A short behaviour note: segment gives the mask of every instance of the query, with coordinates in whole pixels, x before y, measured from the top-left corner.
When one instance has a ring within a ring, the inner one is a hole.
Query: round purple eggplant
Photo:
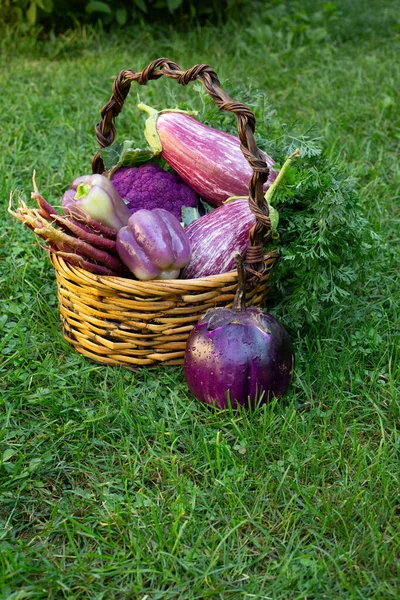
[[[262,404],[274,397],[281,398],[287,391],[292,379],[294,364],[294,353],[292,341],[284,326],[274,317],[258,307],[245,308],[244,285],[244,275],[240,273],[239,269],[239,289],[232,309],[218,308],[206,314],[192,330],[187,341],[184,365],[184,373],[190,391],[202,402],[224,409],[231,405],[232,409],[240,405],[247,408]]]

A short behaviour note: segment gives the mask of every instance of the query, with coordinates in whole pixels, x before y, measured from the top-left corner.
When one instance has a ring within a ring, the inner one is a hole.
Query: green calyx
[[[174,112],[175,113],[180,113],[195,117],[199,113],[196,111],[188,111],[177,109],[164,109],[159,111],[141,102],[140,102],[137,107],[150,115],[146,120],[144,132],[146,139],[152,150],[155,156],[161,154],[162,150],[162,144],[156,127],[158,116],[164,113]]]

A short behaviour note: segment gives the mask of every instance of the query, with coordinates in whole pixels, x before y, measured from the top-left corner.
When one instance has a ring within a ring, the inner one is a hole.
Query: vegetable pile
[[[45,201],[36,188],[32,196],[39,204],[39,210],[31,210],[21,200],[17,209],[10,208],[10,212],[46,241],[48,250],[62,257],[66,261],[98,274],[132,276],[142,280],[182,277],[186,279],[222,274],[234,268],[234,255],[238,252],[244,255],[249,245],[249,235],[256,221],[247,201],[248,183],[252,170],[242,152],[239,138],[201,123],[183,110],[165,110],[158,112],[140,103],[139,108],[151,113],[145,125],[145,134],[150,145],[150,149],[131,149],[127,143],[122,144],[120,156],[114,147],[106,149],[104,162],[113,157],[104,174],[82,175],[76,178],[62,197],[63,215]],[[281,178],[271,169],[264,187],[268,195],[276,188]],[[263,153],[267,166],[272,167],[274,160]],[[167,170],[157,160],[161,157],[166,162]]]
[[[81,209],[68,211],[65,215],[61,215],[39,192],[33,177],[34,192],[31,197],[36,200],[38,205],[36,209],[29,208],[20,197],[17,208],[13,204],[13,198],[10,199],[9,212],[32,230],[48,244],[43,247],[50,252],[62,257],[69,263],[86,269],[91,272],[104,275],[126,276],[129,272],[119,257],[116,250],[116,241],[117,231],[106,226],[92,218]]]
[[[204,316],[190,334],[185,359],[185,374],[190,390],[203,402],[225,408],[228,404],[250,406],[259,398],[281,397],[287,390],[292,377],[294,357],[292,344],[286,330],[272,315],[244,305],[244,275],[240,275],[256,220],[248,202],[248,183],[252,173],[236,136],[206,123],[218,121],[212,99],[204,98],[203,123],[187,111],[178,109],[157,111],[143,104],[138,106],[149,114],[144,130],[150,148],[134,148],[130,141],[116,143],[100,152],[106,169],[103,175],[80,175],[63,195],[61,212],[45,200],[38,190],[34,179],[32,197],[38,206],[30,209],[20,197],[16,205],[11,197],[9,211],[45,242],[44,248],[68,262],[98,275],[134,278],[145,281],[156,279],[193,279],[226,273],[237,267],[241,283],[233,309],[220,308]],[[315,319],[324,307],[345,297],[357,278],[366,228],[353,181],[348,180],[312,138],[292,134],[271,117],[268,126],[268,137],[258,130],[257,145],[264,150],[263,157],[270,170],[263,189],[272,227],[265,237],[264,251],[278,250],[280,259],[273,272],[275,306],[283,307],[286,322],[298,328]]]

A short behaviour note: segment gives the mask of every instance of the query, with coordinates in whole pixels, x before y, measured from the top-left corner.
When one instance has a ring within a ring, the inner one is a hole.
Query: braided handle
[[[270,236],[271,228],[268,206],[264,199],[263,185],[269,174],[269,168],[264,159],[262,153],[256,144],[254,136],[255,124],[255,117],[248,107],[231,99],[221,88],[219,80],[214,70],[208,64],[198,64],[185,72],[175,63],[166,58],[159,58],[148,65],[143,71],[124,70],[114,79],[112,96],[101,110],[101,119],[96,126],[96,138],[101,148],[111,145],[115,138],[115,131],[114,119],[120,113],[132,82],[136,80],[139,85],[146,85],[149,80],[158,79],[164,75],[177,81],[180,85],[186,85],[193,80],[200,80],[208,93],[220,110],[226,110],[234,113],[237,119],[238,133],[241,144],[241,151],[251,166],[253,173],[249,181],[249,206],[256,218],[256,223],[250,233],[250,246],[246,259],[246,268],[252,275],[254,281],[263,274],[267,268],[263,258],[263,245]],[[98,151],[92,159],[92,169],[94,173],[103,173],[104,165]]]

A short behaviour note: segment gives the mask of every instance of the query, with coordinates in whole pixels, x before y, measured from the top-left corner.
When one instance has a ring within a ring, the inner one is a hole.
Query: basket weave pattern
[[[96,275],[66,262],[60,257],[52,253],[51,260],[56,272],[60,310],[65,339],[79,352],[99,362],[135,368],[145,365],[183,365],[187,339],[192,328],[205,313],[217,306],[231,307],[237,290],[237,271],[195,279],[139,281],[125,278]],[[250,246],[245,260],[248,274],[246,297],[248,305],[263,306],[268,290],[267,284],[270,271],[277,257],[276,252],[263,255],[263,245],[270,235],[270,222],[268,208],[264,200],[263,185],[270,172],[254,140],[255,119],[251,111],[244,105],[234,101],[221,89],[216,73],[207,65],[196,65],[187,71],[182,71],[179,66],[167,59],[156,59],[141,72],[126,70],[121,72],[114,82],[112,96],[101,112],[102,120],[96,125],[96,136],[100,147],[109,146],[115,139],[114,119],[120,112],[133,80],[141,85],[165,75],[184,85],[196,79],[201,81],[219,108],[233,112],[237,119],[241,150],[254,171],[249,183],[249,205],[256,217],[256,224],[250,234]],[[105,167],[97,152],[92,162],[93,172],[103,172]]]
[[[53,256],[52,261],[56,271],[60,309],[65,339],[79,352],[102,363],[113,365],[120,364],[130,367],[159,364],[174,365],[183,364],[186,341],[191,330],[204,313],[216,306],[231,307],[237,287],[237,275],[234,271],[221,275],[217,275],[194,280],[177,280],[145,282],[115,277],[98,276],[66,263],[61,257]],[[266,295],[269,270],[260,278],[259,285],[249,289],[247,299],[249,305],[263,306]],[[267,257],[267,265],[272,268],[275,257]]]

